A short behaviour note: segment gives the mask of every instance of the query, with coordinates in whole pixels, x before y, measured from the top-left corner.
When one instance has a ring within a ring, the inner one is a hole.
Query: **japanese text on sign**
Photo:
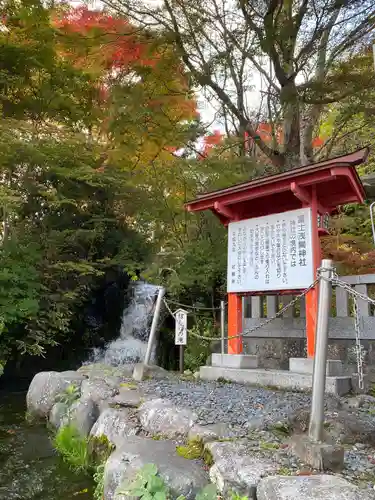
[[[314,274],[313,266],[311,208],[305,208],[272,215],[230,223],[228,227],[228,292],[243,292],[277,290],[293,290],[306,288],[312,283]]]
[[[176,311],[175,316],[175,345],[186,345],[187,343],[187,312],[181,309],[180,309]]]

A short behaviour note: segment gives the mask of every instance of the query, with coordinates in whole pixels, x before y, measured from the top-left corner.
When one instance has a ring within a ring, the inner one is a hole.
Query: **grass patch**
[[[199,459],[203,457],[204,449],[204,445],[202,439],[193,439],[189,440],[185,446],[177,446],[176,449],[178,455],[184,458],[192,460]]]
[[[74,470],[78,472],[87,471],[90,469],[91,462],[88,447],[88,442],[86,438],[82,437],[76,428],[70,424],[59,429],[54,439],[54,446],[65,462]]]
[[[60,428],[53,439],[53,444],[55,449],[72,470],[78,472],[96,473],[99,467],[106,462],[114,448],[106,436],[93,437],[87,438],[82,436],[74,425],[68,425]]]
[[[276,450],[280,448],[280,445],[277,443],[264,442],[260,442],[259,447],[264,450]]]
[[[217,380],[218,383],[225,384],[231,384],[234,383],[230,380],[226,379],[223,377],[219,377]]]
[[[160,434],[155,434],[157,435],[153,435],[152,438],[153,440],[158,441],[167,439],[162,435]]]
[[[209,449],[205,448],[202,456],[203,460],[208,467],[209,467],[213,466],[214,462],[214,460],[211,452]]]
[[[280,437],[286,437],[291,435],[291,429],[289,425],[285,422],[278,422],[269,427],[269,429],[275,436]]]
[[[135,383],[129,382],[123,382],[125,383],[120,383],[120,387],[122,388],[126,388],[130,390],[135,390],[137,389],[137,385]]]
[[[94,500],[103,500],[104,496],[104,475],[105,465],[104,463],[97,467],[94,474],[93,473],[93,477],[95,484],[95,489],[93,495]]]
[[[277,471],[277,475],[286,476],[290,476],[294,474],[293,470],[290,469],[286,467],[282,467]]]

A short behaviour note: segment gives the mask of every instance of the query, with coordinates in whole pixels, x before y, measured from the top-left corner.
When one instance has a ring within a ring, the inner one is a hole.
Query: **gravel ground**
[[[316,473],[298,459],[293,453],[285,437],[277,437],[274,433],[264,430],[268,425],[282,421],[286,421],[301,409],[309,409],[311,402],[310,394],[280,391],[237,384],[166,379],[162,380],[150,380],[140,383],[142,390],[147,394],[168,399],[177,406],[188,408],[194,411],[198,416],[198,422],[203,425],[222,423],[228,424],[235,436],[246,436],[253,448],[253,453],[263,456],[273,457],[280,464],[280,473],[301,475]],[[366,489],[375,489],[375,449],[364,444],[358,443],[354,446],[348,445],[345,451],[345,468],[340,475],[346,479]],[[336,411],[338,399],[326,397],[326,411]]]
[[[227,423],[234,427],[245,429],[254,428],[264,428],[266,425],[285,420],[297,411],[310,405],[311,399],[309,394],[269,390],[264,388],[257,388],[244,385],[227,383],[167,380],[149,380],[141,383],[141,387],[147,394],[154,394],[171,401],[178,406],[189,408],[198,415],[198,422],[203,425],[219,423]]]

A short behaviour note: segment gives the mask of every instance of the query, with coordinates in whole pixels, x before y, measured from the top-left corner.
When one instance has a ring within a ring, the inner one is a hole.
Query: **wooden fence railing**
[[[305,303],[303,298],[296,306],[284,313],[283,317],[276,319],[266,326],[253,333],[255,338],[300,338],[305,337]],[[333,293],[329,333],[331,339],[350,339],[355,338],[353,313],[353,301],[346,290],[334,286]],[[260,324],[265,318],[274,316],[281,308],[291,300],[294,296],[274,296],[260,295],[262,296],[244,297],[244,331]],[[374,307],[364,300],[358,300],[361,329],[361,338],[365,340],[375,340],[375,324]],[[358,291],[375,299],[375,274],[352,276],[343,276],[339,278],[352,286]]]

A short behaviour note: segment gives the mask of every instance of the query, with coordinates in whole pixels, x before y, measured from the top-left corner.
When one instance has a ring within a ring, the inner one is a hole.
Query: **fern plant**
[[[88,446],[87,439],[81,436],[77,429],[71,425],[60,427],[54,439],[54,447],[74,471],[86,471],[90,469],[90,456],[88,450]]]
[[[97,467],[94,474],[93,473],[93,478],[96,485],[95,489],[93,494],[94,500],[103,500],[104,494],[104,478],[105,462]]]

